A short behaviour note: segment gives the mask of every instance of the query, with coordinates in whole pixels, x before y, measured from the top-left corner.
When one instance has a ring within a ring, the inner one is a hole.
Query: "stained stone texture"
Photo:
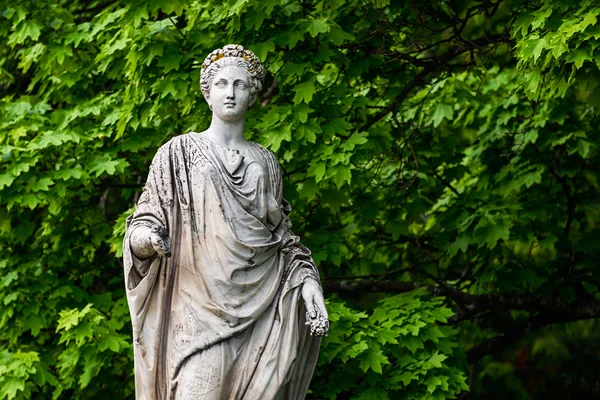
[[[133,324],[136,391],[137,399],[304,399],[317,360],[320,338],[309,335],[301,292],[303,283],[308,277],[318,281],[318,273],[309,252],[291,232],[288,218],[289,204],[283,199],[281,175],[278,162],[271,152],[254,142],[245,150],[233,150],[213,143],[201,134],[190,133],[172,139],[159,149],[151,165],[148,179],[134,214],[128,219],[124,250],[126,288]],[[133,236],[141,231],[142,237],[152,230],[169,234],[171,257],[154,252],[149,256],[132,251]]]

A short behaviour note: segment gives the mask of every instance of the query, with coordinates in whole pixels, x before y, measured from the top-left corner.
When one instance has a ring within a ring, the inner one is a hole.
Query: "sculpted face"
[[[235,65],[228,65],[220,68],[214,78],[210,86],[209,96],[207,100],[215,116],[224,121],[233,122],[243,119],[248,110],[251,96],[250,85],[247,71],[244,69]]]

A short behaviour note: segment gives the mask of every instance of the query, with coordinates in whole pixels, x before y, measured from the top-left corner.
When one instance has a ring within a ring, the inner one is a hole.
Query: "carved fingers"
[[[319,283],[313,279],[307,279],[304,283],[302,289],[302,295],[307,312],[306,319],[307,319],[306,323],[310,328],[311,335],[318,336],[323,336],[327,335],[329,328],[328,314],[326,309],[323,295]]]
[[[151,231],[150,239],[152,246],[157,253],[162,256],[169,257],[171,256],[171,243],[168,232],[164,228],[154,226]]]

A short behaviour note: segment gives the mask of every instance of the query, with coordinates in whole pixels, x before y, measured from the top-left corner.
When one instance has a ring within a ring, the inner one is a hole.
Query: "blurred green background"
[[[323,344],[320,361],[311,386],[310,399],[586,399],[600,396],[600,269],[599,122],[600,90],[600,5],[594,1],[489,1],[292,0],[2,1],[0,11],[0,399],[132,399],[134,390],[130,319],[124,293],[121,259],[125,218],[133,211],[155,150],[174,135],[206,129],[212,116],[199,90],[199,65],[211,50],[239,42],[262,58],[267,74],[264,90],[246,125],[247,137],[273,150],[282,164],[286,197],[292,204],[294,230],[311,250],[321,272],[331,318],[331,333]]]

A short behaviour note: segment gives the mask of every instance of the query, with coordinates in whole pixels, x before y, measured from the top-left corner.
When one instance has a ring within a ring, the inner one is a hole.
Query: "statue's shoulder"
[[[197,133],[193,132],[188,132],[190,133],[181,134],[173,137],[162,146],[171,145],[169,146],[176,145],[182,145],[187,144],[191,139],[192,141],[192,135]]]
[[[270,150],[265,147],[259,143],[255,142],[250,142],[253,143],[255,147],[264,154],[264,156],[268,158],[269,160],[274,162],[278,164],[279,162],[276,155]]]
[[[170,139],[159,147],[156,152],[154,156],[153,163],[157,163],[164,164],[173,154],[178,152],[183,151],[188,147],[187,145],[189,138],[188,134],[184,134],[175,136]]]
[[[191,134],[194,132],[189,132],[191,133],[181,134],[173,137],[169,139],[169,140],[159,147],[158,152],[167,152],[171,151],[175,147],[184,146],[184,147],[188,144],[191,139]]]

